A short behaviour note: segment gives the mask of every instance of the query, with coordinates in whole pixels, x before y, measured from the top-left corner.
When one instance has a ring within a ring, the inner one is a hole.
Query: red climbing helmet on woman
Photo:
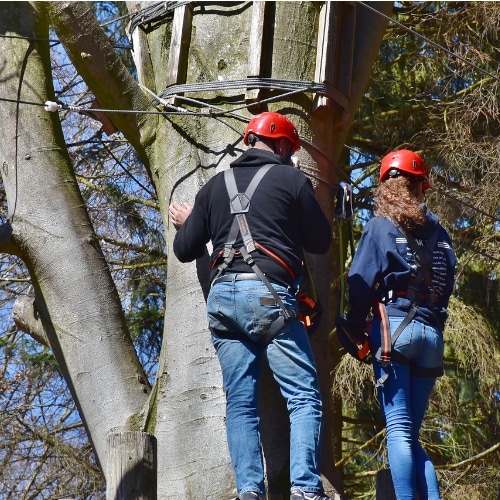
[[[423,191],[427,190],[430,186],[428,170],[421,157],[416,153],[410,150],[399,150],[387,154],[382,160],[380,172],[380,183],[381,183],[392,177],[396,177],[400,175],[415,176],[421,177],[423,182]]]
[[[285,116],[275,112],[264,112],[251,119],[245,131],[244,138],[245,146],[252,142],[249,136],[253,134],[254,136],[266,137],[271,139],[286,138],[293,144],[294,152],[300,148],[300,140],[296,128],[292,122],[287,118]]]

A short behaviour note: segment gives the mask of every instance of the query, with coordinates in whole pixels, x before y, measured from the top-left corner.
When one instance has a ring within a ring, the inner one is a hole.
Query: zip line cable
[[[451,199],[458,202],[464,206],[475,211],[484,216],[489,218],[495,222],[499,222],[500,224],[500,217],[496,216],[494,216],[478,208],[471,204],[466,202],[461,199],[455,197],[450,194],[445,190],[438,188],[438,192]]]
[[[443,188],[438,187],[437,190],[439,193],[461,204],[470,209],[475,211],[488,218],[489,218],[495,222],[500,222],[500,217],[492,215],[463,200],[463,199],[455,197]],[[360,155],[366,158],[372,162],[379,161],[380,159],[379,157],[376,159],[369,155],[363,152],[348,146],[344,146],[348,149],[353,153]],[[353,187],[357,187],[358,181],[355,181],[352,183]],[[365,180],[366,178],[364,177],[360,180]],[[368,188],[373,190],[373,187]]]
[[[1,33],[0,38],[13,39],[20,39],[32,41],[46,41],[55,45],[62,43],[59,40],[46,38],[33,37],[29,36],[13,35],[8,35],[2,34]]]
[[[51,48],[62,43],[58,40],[47,38],[41,38],[28,36],[10,35],[1,35],[0,33],[0,38],[15,39],[19,39],[31,41],[42,41],[52,43]],[[132,45],[122,45],[115,43],[111,43],[112,47],[116,49],[132,50]]]

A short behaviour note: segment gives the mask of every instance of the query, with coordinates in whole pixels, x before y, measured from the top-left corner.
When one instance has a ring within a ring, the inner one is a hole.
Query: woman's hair
[[[416,227],[424,225],[426,221],[426,207],[417,199],[419,177],[401,176],[390,178],[380,184],[375,193],[375,214],[381,216],[385,216],[392,219],[396,222],[404,229],[408,231],[413,231]]]

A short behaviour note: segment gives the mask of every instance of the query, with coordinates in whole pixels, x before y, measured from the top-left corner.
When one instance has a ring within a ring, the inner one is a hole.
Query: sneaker
[[[266,495],[255,492],[247,491],[239,495],[239,500],[265,500],[265,496]]]
[[[290,500],[332,500],[330,497],[323,493],[305,492],[299,487],[295,487],[291,489],[291,493]]]

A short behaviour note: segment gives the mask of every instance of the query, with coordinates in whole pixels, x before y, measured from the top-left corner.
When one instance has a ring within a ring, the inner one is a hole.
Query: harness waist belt
[[[405,291],[396,291],[394,297],[394,299],[398,297],[405,297],[407,296],[407,292]],[[423,301],[427,301],[427,295],[422,294],[415,298],[418,300]],[[437,296],[435,299],[436,303],[438,301]]]
[[[229,273],[220,276],[213,281],[213,283],[228,282],[244,280],[252,280],[261,281],[261,280],[256,273]]]

